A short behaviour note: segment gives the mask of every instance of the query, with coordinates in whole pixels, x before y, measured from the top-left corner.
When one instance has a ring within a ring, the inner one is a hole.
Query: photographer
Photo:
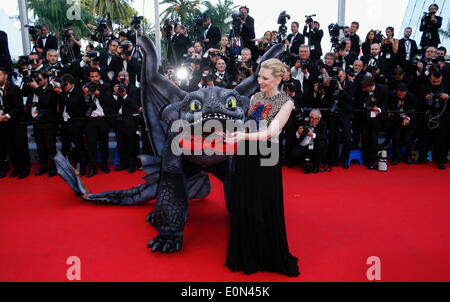
[[[291,70],[292,77],[300,82],[301,86],[301,90],[303,95],[303,103],[307,107],[311,102],[313,98],[314,86],[313,84],[315,81],[318,68],[316,64],[310,60],[310,53],[309,46],[305,45],[301,45],[299,52],[300,60],[297,61],[294,66]]]
[[[284,42],[288,47],[291,54],[294,58],[298,58],[299,49],[301,45],[305,44],[305,37],[299,31],[299,23],[297,22],[292,22],[291,27],[291,29],[292,33],[288,35],[287,39]],[[293,64],[296,61],[292,61],[292,66]]]
[[[281,91],[285,91],[289,96],[291,96],[294,101],[295,106],[298,110],[299,109],[304,107],[302,94],[301,89],[301,83],[297,80],[292,78],[291,75],[291,70],[289,66],[285,65],[286,72],[282,79],[281,86]]]
[[[379,44],[377,43],[371,45],[371,56],[364,56],[361,58],[364,62],[366,66],[366,71],[372,74],[376,82],[384,85],[386,80],[385,72],[386,70],[386,60],[381,55],[381,49]]]
[[[239,8],[240,13],[241,14],[237,15],[237,18],[241,24],[241,30],[239,34],[243,41],[243,47],[246,48],[250,49],[251,52],[253,57],[256,57],[257,53],[256,52],[255,43],[253,39],[255,39],[254,20],[251,16],[247,15],[249,14],[249,8],[245,6]]]
[[[420,45],[424,51],[429,47],[432,46],[436,48],[440,43],[439,30],[442,25],[442,17],[436,15],[439,8],[437,4],[433,4],[429,6],[429,12],[424,15],[421,20],[420,31],[423,32]]]
[[[80,62],[74,66],[73,75],[78,79],[80,79],[80,83],[85,83],[89,82],[89,69],[95,69],[99,70],[102,80],[109,82],[111,74],[114,74],[114,71],[108,71],[107,67],[100,67],[101,61],[100,53],[94,50],[85,53]]]
[[[246,48],[244,48],[241,53],[241,56],[238,56],[237,61],[236,59],[234,70],[235,70],[235,74],[241,74],[245,75],[246,78],[251,76],[256,71],[257,67],[257,66],[252,59],[252,53],[250,49]]]
[[[114,86],[113,98],[115,110],[121,116],[118,120],[114,122],[114,127],[116,131],[117,143],[119,152],[120,166],[114,170],[116,171],[120,171],[128,169],[129,174],[136,172],[137,158],[137,149],[136,144],[137,138],[136,134],[137,128],[137,119],[135,119],[134,115],[139,113],[140,101],[140,90],[129,82],[129,74],[125,71],[121,71],[118,76],[117,80],[119,84]]]
[[[328,158],[330,166],[338,166],[339,144],[339,136],[342,135],[342,141],[343,147],[341,159],[344,169],[349,169],[348,163],[351,146],[350,140],[351,132],[351,122],[353,118],[355,87],[353,83],[347,80],[346,72],[342,69],[339,69],[336,77],[332,78],[328,85],[325,98],[327,99],[326,104],[329,109],[328,116],[329,141]]]
[[[345,38],[338,46],[335,50],[336,52],[336,59],[335,64],[336,66],[345,70],[347,67],[352,66],[354,62],[357,58],[357,55],[354,54],[350,51],[351,47],[351,42],[349,38]]]
[[[326,154],[327,142],[327,134],[326,123],[322,121],[322,116],[319,110],[315,109],[310,112],[309,121],[300,124],[296,133],[294,134],[296,139],[295,145],[290,152],[289,156],[291,162],[303,168],[306,173],[318,173],[319,171],[320,164],[324,162]]]
[[[53,158],[56,154],[56,132],[57,110],[57,94],[53,91],[53,87],[49,83],[49,76],[45,71],[41,70],[33,77],[32,81],[27,84],[29,88],[30,88],[26,105],[28,117],[36,123],[33,125],[34,135],[39,156],[39,171],[34,175],[39,176],[48,172],[48,177],[52,177],[56,175],[56,167]]]
[[[183,61],[183,57],[185,53],[187,53],[188,48],[191,43],[189,37],[186,35],[182,33],[182,30],[183,26],[179,24],[178,23],[175,27],[175,34],[173,38],[173,45],[178,64],[181,65]]]
[[[89,69],[89,82],[82,87],[83,92],[87,109],[84,115],[89,118],[86,124],[86,132],[88,148],[89,172],[87,175],[88,178],[92,177],[97,174],[97,144],[99,145],[99,149],[101,160],[101,168],[104,173],[109,173],[110,171],[107,165],[109,148],[108,144],[109,136],[109,123],[104,116],[114,114],[114,109],[113,98],[111,95],[113,90],[110,84],[101,80],[99,69]]]
[[[12,63],[8,44],[8,38],[7,34],[3,31],[0,30],[0,68],[5,68],[9,75],[11,76],[12,67]]]
[[[417,127],[417,118],[415,114],[411,114],[410,112],[417,111],[418,107],[418,101],[416,97],[412,92],[408,91],[408,86],[404,83],[400,83],[396,88],[395,92],[391,95],[389,107],[390,111],[397,111],[403,113],[390,113],[388,114],[392,122],[392,127],[388,130],[392,133],[393,153],[392,165],[395,165],[399,163],[401,159],[401,146],[404,145],[406,152],[406,164],[412,164],[411,153],[413,145],[413,136]]]
[[[75,38],[73,30],[69,28],[70,29],[65,29],[62,34],[63,44],[60,48],[61,57],[62,59],[61,60],[63,64],[70,65],[74,63],[79,57],[81,52],[81,42]]]
[[[211,17],[204,13],[203,18],[204,22],[203,23],[203,28],[205,29],[203,35],[203,39],[202,41],[205,47],[205,49],[216,48],[217,48],[219,42],[220,42],[222,35],[219,28],[218,27],[211,24]]]
[[[116,39],[110,28],[107,23],[109,23],[105,20],[99,19],[98,21],[97,19],[97,24],[94,28],[93,32],[91,34],[91,40],[99,43],[102,45],[103,49],[107,49],[109,42]]]
[[[44,70],[50,74],[53,80],[54,79],[61,77],[60,76],[68,71],[67,68],[62,62],[58,61],[59,57],[57,51],[53,49],[49,49],[47,53],[47,62],[44,66]]]
[[[432,70],[430,71],[430,68],[433,69],[433,66],[435,70],[436,69],[434,65],[433,60],[436,56],[437,55],[437,51],[435,47],[430,46],[426,49],[425,54],[421,59],[417,61],[416,66],[416,72],[414,75],[414,77],[417,81],[422,82],[427,82],[428,78],[432,72]]]
[[[215,87],[215,81],[216,79],[214,69],[210,67],[205,67],[204,69],[203,67],[202,75],[201,79],[198,85],[198,89],[199,88]]]
[[[117,58],[111,62],[110,69],[114,70],[115,79],[117,79],[118,74],[122,71],[126,71],[129,76],[129,82],[136,86],[137,75],[140,74],[140,66],[138,62],[137,58],[132,56],[134,47],[130,41],[126,40],[126,41],[122,42],[117,51]]]
[[[81,89],[77,87],[75,78],[69,74],[65,74],[61,78],[63,84],[54,90],[59,94],[58,103],[58,110],[63,120],[61,127],[63,133],[68,134],[67,138],[70,144],[74,143],[75,147],[73,150],[72,155],[73,163],[80,163],[80,176],[84,176],[86,172],[87,157],[86,156],[86,148],[83,136],[85,131],[85,126],[86,122],[83,118],[87,109],[84,100],[84,95]]]
[[[354,21],[354,22],[351,23],[350,32],[351,48],[350,50],[358,56],[359,56],[361,50],[360,45],[360,37],[356,34],[359,28],[359,22]]]
[[[8,74],[6,68],[0,67],[0,150],[1,148],[5,156],[0,156],[0,161],[4,161],[7,154],[8,154],[14,169],[10,177],[19,177],[19,179],[26,178],[30,172],[30,158],[29,153],[27,131],[26,127],[20,123],[25,121],[25,112],[23,106],[23,99],[20,89],[8,80]],[[5,177],[6,173],[10,168],[6,166],[2,167],[3,162],[0,165],[0,178]]]
[[[43,24],[42,26],[41,24],[41,36],[38,40],[38,42],[36,46],[36,51],[42,55],[45,58],[47,55],[48,50],[53,49],[58,49],[58,41],[56,37],[56,36],[49,34],[49,30],[47,25]]]
[[[319,61],[323,53],[322,51],[321,42],[324,34],[323,30],[320,29],[320,25],[318,21],[314,21],[308,24],[305,24],[303,31],[303,35],[308,38],[308,44],[310,48],[311,56],[311,60],[313,61]]]
[[[113,39],[113,40],[108,41],[107,46],[109,50],[100,52],[99,64],[103,71],[106,72],[107,77],[106,80],[111,83],[115,80],[115,72],[114,68],[119,64],[120,58],[118,54],[119,44],[118,40]],[[88,52],[85,56],[90,54]],[[104,77],[102,74],[102,80]]]
[[[431,73],[428,81],[424,85],[421,90],[419,101],[421,110],[426,112],[425,119],[420,123],[419,130],[419,158],[418,163],[422,164],[427,162],[427,155],[432,146],[433,148],[433,154],[436,160],[439,169],[445,169],[445,164],[447,160],[448,147],[447,146],[448,118],[445,114],[449,112],[449,103],[448,105],[450,91],[443,82],[443,75],[438,71]]]
[[[415,95],[417,91],[416,83],[410,78],[405,74],[405,72],[402,67],[398,66],[394,69],[393,73],[393,77],[388,78],[387,85],[388,89],[392,91],[396,90],[399,84],[403,83],[407,86],[409,91],[414,93]]]
[[[378,141],[379,132],[381,125],[381,113],[385,110],[388,105],[389,99],[389,90],[384,85],[376,84],[374,79],[370,77],[365,77],[361,83],[361,89],[357,91],[355,98],[355,103],[358,109],[365,111],[357,114],[362,114],[362,146],[363,160],[369,169],[375,169],[375,163],[377,159]]]

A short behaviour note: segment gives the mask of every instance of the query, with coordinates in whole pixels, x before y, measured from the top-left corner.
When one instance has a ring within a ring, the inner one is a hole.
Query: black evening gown
[[[289,251],[287,239],[284,215],[283,187],[282,178],[282,169],[280,161],[274,166],[261,166],[262,155],[237,156],[236,172],[232,182],[231,201],[231,217],[229,241],[227,254],[226,265],[233,271],[242,271],[246,274],[251,274],[260,271],[275,272],[294,277],[299,275],[298,260]],[[275,144],[278,149],[280,144]]]

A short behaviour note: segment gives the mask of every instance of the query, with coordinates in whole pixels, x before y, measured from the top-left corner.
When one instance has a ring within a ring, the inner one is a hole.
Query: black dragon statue
[[[188,214],[189,200],[205,198],[210,193],[211,187],[208,174],[211,173],[223,182],[227,207],[229,212],[229,196],[234,157],[226,154],[208,153],[204,150],[187,154],[184,149],[195,149],[195,144],[200,142],[203,148],[217,149],[222,147],[204,143],[214,133],[215,129],[204,130],[208,127],[200,127],[203,131],[195,138],[189,130],[199,125],[203,126],[209,121],[216,121],[224,125],[229,121],[244,124],[249,104],[249,97],[257,91],[257,72],[233,90],[218,88],[206,88],[190,93],[184,91],[158,73],[158,62],[156,50],[153,43],[147,36],[137,36],[137,43],[143,58],[141,81],[141,99],[144,119],[150,138],[155,148],[155,156],[143,155],[140,158],[146,174],[144,184],[126,191],[114,191],[97,194],[91,194],[84,186],[77,172],[72,167],[69,161],[59,153],[55,157],[58,173],[71,188],[85,201],[113,205],[134,205],[150,201],[156,198],[155,210],[147,216],[147,221],[157,228],[159,234],[147,244],[152,250],[167,253],[179,251],[183,245],[183,233]],[[275,45],[257,62],[260,63],[270,58],[278,57],[283,51],[283,45]],[[184,121],[183,125],[188,127],[175,126],[175,121]]]

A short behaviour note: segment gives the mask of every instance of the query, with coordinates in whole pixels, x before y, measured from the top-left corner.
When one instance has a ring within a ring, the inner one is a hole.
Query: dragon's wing
[[[137,36],[137,44],[142,52],[143,62],[143,67],[141,75],[141,99],[144,117],[147,130],[150,136],[150,140],[155,148],[156,156],[162,156],[164,147],[166,142],[166,135],[169,124],[161,118],[161,113],[167,105],[183,100],[187,93],[181,89],[169,80],[163,77],[158,71],[159,64],[155,47],[152,41],[147,36]]]

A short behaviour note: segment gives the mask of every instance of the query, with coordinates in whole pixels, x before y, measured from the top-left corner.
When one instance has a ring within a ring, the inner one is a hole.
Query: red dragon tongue
[[[208,150],[208,154],[213,153],[209,151],[212,151],[216,154],[222,154],[233,155],[237,153],[237,144],[231,145],[224,144],[223,138],[217,138],[213,140],[207,140],[202,137],[196,136],[191,135],[189,138],[185,138],[181,139],[179,144],[182,150],[189,151],[204,151]]]

